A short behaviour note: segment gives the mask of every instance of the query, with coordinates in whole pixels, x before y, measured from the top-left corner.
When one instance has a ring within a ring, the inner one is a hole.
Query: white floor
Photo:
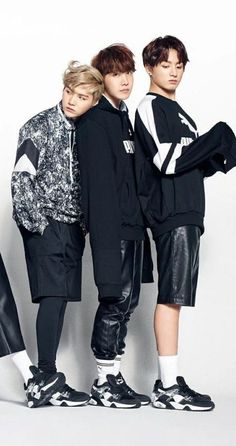
[[[123,410],[100,408],[89,406],[78,408],[68,408],[44,407],[36,409],[28,409],[22,401],[10,401],[4,400],[0,401],[0,446],[46,446],[89,445],[104,446],[108,445],[115,446],[139,446],[143,445],[168,446],[236,446],[236,399],[225,398],[221,396],[215,399],[216,407],[213,412],[201,413],[171,411],[155,409],[150,406],[144,408],[131,410]]]

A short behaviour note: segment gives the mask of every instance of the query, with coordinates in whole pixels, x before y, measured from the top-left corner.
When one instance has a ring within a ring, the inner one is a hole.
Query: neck
[[[162,88],[158,87],[154,84],[151,81],[150,85],[149,92],[158,94],[172,100],[175,100],[176,96],[176,92],[174,91],[169,91]]]
[[[108,96],[110,95],[105,94],[107,93],[105,91],[104,95],[107,100],[116,108],[119,109],[119,108],[121,101],[122,100],[116,99],[118,100],[114,99],[112,99]]]

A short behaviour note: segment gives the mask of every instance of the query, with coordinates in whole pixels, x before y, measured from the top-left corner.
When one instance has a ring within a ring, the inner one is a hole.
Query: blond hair
[[[82,65],[77,61],[71,61],[68,66],[63,75],[63,79],[64,87],[68,87],[73,89],[80,85],[84,85],[88,86],[89,93],[93,94],[94,98],[94,102],[96,102],[100,99],[102,95],[104,90],[104,86],[103,77],[99,71],[95,68],[91,66],[87,65]]]

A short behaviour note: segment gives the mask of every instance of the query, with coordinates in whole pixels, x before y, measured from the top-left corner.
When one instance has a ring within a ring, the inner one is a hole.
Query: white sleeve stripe
[[[176,162],[174,159],[171,164],[171,162],[170,162],[167,168],[165,173],[168,174],[174,174],[176,170]]]
[[[176,163],[176,159],[180,157],[182,153],[182,149],[184,145],[185,144],[178,143],[177,145],[176,143],[175,149],[171,158],[169,162],[165,173],[168,174],[173,174],[175,173]]]
[[[161,148],[161,152],[159,149],[158,151],[154,157],[153,160],[153,162],[161,171],[162,167],[162,166],[169,152],[170,148],[172,144],[170,143],[160,143],[159,148]]]
[[[16,164],[14,168],[14,172],[26,172],[34,176],[36,175],[36,170],[32,163],[29,159],[25,153],[24,155],[22,155]]]
[[[157,96],[147,95],[144,99],[139,105],[138,110],[140,117],[146,129],[152,137],[155,143],[157,148],[157,152],[153,159],[153,163],[157,166],[160,171],[162,166],[168,153],[172,143],[160,143],[156,130],[156,127],[153,114],[152,106],[152,102]]]

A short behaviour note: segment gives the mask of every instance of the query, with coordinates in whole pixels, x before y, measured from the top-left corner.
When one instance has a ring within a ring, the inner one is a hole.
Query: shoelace
[[[188,395],[193,397],[198,396],[203,396],[192,389],[186,384],[184,385],[182,385],[180,386],[184,393],[188,394]]]
[[[122,381],[120,385],[121,385],[124,390],[128,393],[134,393],[133,389],[130,387],[128,385],[124,379],[122,375],[121,375],[119,379],[123,380]]]
[[[45,373],[39,372],[38,374],[33,376],[31,379],[33,384],[42,384],[48,380],[46,379],[50,376]]]
[[[115,384],[112,383],[111,388],[112,386],[112,392],[116,393],[120,395],[123,395],[124,391],[123,383],[117,384],[113,383]]]
[[[72,388],[67,384],[66,383],[60,392],[62,395],[66,395],[67,393],[67,395],[72,392],[75,392],[75,389]]]

